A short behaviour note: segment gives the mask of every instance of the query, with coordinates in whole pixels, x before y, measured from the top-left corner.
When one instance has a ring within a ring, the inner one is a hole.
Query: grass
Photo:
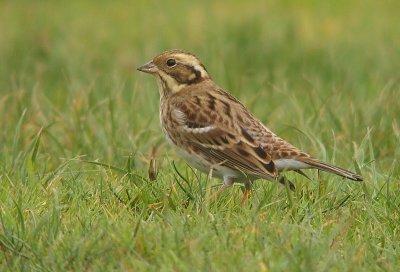
[[[400,117],[400,67],[398,3],[393,1],[311,1],[253,1],[249,3],[172,1],[167,3],[155,1],[66,1],[58,3],[51,1],[1,1],[0,9],[0,270],[77,271],[87,270],[164,271],[400,271],[400,200],[399,195]],[[296,183],[297,192],[290,192],[283,187],[261,180],[255,183],[252,198],[244,205],[240,204],[241,189],[237,185],[211,204],[206,198],[220,182],[192,169],[179,159],[164,141],[158,122],[158,93],[154,79],[139,73],[134,69],[163,50],[179,48],[196,53],[203,61],[216,82],[239,98],[265,123],[282,137],[319,158],[362,173],[366,182],[355,183],[327,174],[308,171],[313,181],[288,173],[287,177]],[[158,161],[158,174],[155,179],[148,176],[150,160]]]

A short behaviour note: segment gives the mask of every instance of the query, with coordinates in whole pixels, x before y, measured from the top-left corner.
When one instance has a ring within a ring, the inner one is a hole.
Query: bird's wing
[[[362,180],[361,176],[339,167],[322,162],[312,157],[279,137],[267,128],[236,99],[228,93],[220,89],[215,89],[211,92],[202,92],[185,98],[176,109],[175,116],[186,139],[187,143],[198,149],[206,158],[211,158],[216,162],[247,174],[262,177],[276,177],[279,170],[298,170],[304,168],[316,168],[354,180]]]
[[[181,101],[174,106],[171,112],[171,117],[179,132],[180,137],[189,147],[214,164],[220,165],[234,169],[246,175],[272,179],[277,176],[277,170],[270,156],[247,132],[244,128],[233,122],[232,118],[233,110],[227,102],[217,98],[217,95],[206,94],[190,97],[192,98]]]

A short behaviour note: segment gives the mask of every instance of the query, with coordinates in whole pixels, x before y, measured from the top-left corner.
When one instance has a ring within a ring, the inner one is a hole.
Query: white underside
[[[308,168],[310,167],[309,165],[303,162],[292,159],[277,159],[279,160],[274,160],[274,163],[276,167],[279,171],[290,170],[296,170]]]

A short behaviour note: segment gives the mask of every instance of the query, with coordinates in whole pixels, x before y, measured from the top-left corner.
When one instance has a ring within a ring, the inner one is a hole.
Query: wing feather
[[[277,170],[269,154],[264,151],[261,146],[252,140],[250,135],[241,127],[233,124],[227,121],[226,117],[216,111],[212,112],[192,103],[192,104],[174,108],[172,115],[174,117],[180,131],[180,136],[183,141],[193,149],[198,151],[202,156],[208,160],[212,160],[214,164],[217,164],[234,169],[246,175],[256,177],[274,179],[277,174]]]

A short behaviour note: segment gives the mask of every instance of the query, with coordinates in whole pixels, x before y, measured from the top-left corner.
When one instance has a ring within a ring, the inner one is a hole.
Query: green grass
[[[173,271],[400,271],[400,188],[399,184],[400,132],[400,24],[398,18],[399,3],[395,1],[257,1],[233,4],[229,1],[117,1],[16,1],[0,2],[0,270],[35,271],[84,270]],[[261,180],[255,183],[252,198],[244,205],[240,204],[241,190],[237,185],[211,204],[206,198],[220,182],[193,170],[180,160],[164,141],[158,121],[158,93],[155,80],[136,71],[137,67],[162,51],[177,47],[192,52],[201,58],[216,82],[239,98],[265,123],[279,135],[319,158],[362,173],[365,178],[363,183],[351,182],[329,174],[307,171],[312,181],[291,173],[286,176],[297,184],[297,192],[289,192],[283,187]],[[153,157],[158,161],[159,174],[153,181],[148,178],[148,165]]]

